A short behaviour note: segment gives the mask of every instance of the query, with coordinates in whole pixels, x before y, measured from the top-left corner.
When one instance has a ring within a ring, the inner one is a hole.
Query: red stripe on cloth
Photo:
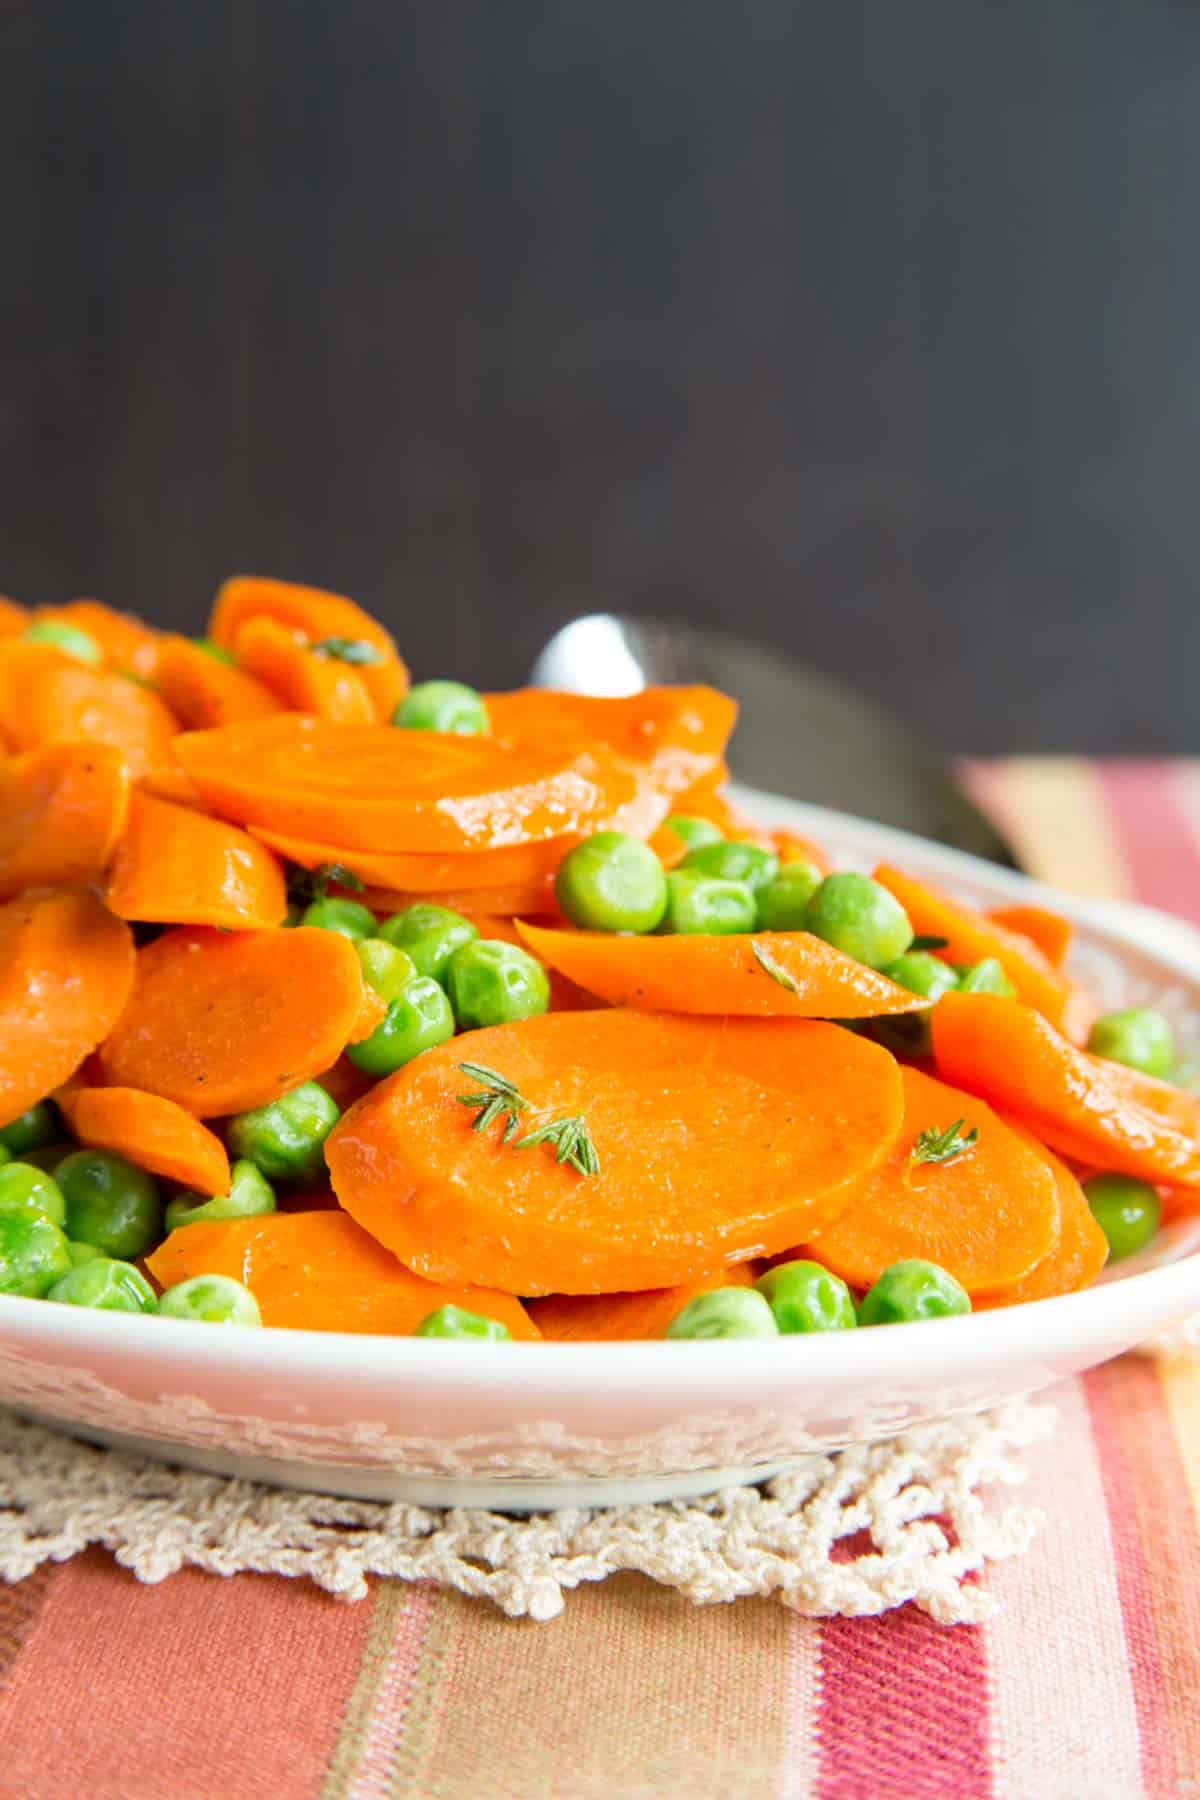
[[[819,1728],[820,1753],[817,1792],[818,1800],[876,1800],[889,1791],[907,1800],[982,1800],[992,1794],[989,1717],[989,1688],[984,1635],[979,1627],[941,1627],[910,1605],[877,1619],[827,1619],[822,1629]]]
[[[1121,762],[1107,761],[1095,765],[1125,856],[1134,876],[1138,898],[1200,924],[1200,848],[1193,827],[1180,804],[1176,787],[1177,765],[1161,761]]]

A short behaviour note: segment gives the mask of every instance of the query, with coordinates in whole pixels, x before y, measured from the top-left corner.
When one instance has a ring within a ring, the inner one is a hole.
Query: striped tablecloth
[[[1200,1362],[1165,1365],[1131,1357],[1056,1391],[1060,1423],[1053,1445],[1035,1452],[1028,1498],[1046,1509],[1047,1525],[1032,1554],[988,1576],[1003,1607],[987,1627],[943,1629],[907,1609],[878,1620],[808,1622],[767,1601],[699,1609],[632,1577],[576,1593],[553,1625],[516,1624],[457,1596],[381,1582],[367,1603],[347,1607],[283,1579],[185,1574],[146,1589],[95,1552],[0,1593],[0,1794],[31,1800],[524,1800],[673,1796],[861,1800],[1013,1796],[1017,1800],[1171,1800],[1200,1793]],[[1200,921],[1200,765],[1017,761],[972,770],[972,777],[1038,872],[1077,891],[1142,898]]]

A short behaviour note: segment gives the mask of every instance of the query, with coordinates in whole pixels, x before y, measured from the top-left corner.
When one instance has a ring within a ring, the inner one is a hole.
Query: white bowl
[[[1155,1248],[1084,1293],[904,1328],[759,1341],[496,1345],[211,1326],[104,1313],[11,1298],[0,1303],[0,1401],[87,1437],[211,1471],[358,1497],[509,1510],[681,1498],[776,1474],[806,1454],[890,1434],[959,1410],[974,1410],[1038,1389],[1120,1353],[1200,1309],[1200,1220],[1161,1233]],[[1187,1053],[1200,1048],[1200,933],[1147,909],[1064,898],[1020,876],[876,825],[771,797],[743,793],[738,801],[766,823],[791,826],[826,845],[842,866],[868,867],[885,856],[983,904],[1023,899],[1050,904],[1078,922],[1077,966],[1106,1006],[1152,1002],[1170,1014]]]

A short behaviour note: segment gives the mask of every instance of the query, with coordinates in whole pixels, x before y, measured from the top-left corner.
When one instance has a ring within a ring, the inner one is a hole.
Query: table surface
[[[1172,1800],[1200,1792],[1200,1362],[1129,1357],[1054,1391],[1060,1425],[1051,1446],[1033,1450],[1026,1498],[1047,1513],[1033,1552],[987,1574],[1001,1610],[986,1627],[942,1629],[908,1608],[876,1620],[807,1621],[766,1600],[700,1608],[633,1576],[570,1595],[564,1617],[548,1625],[509,1622],[484,1605],[430,1589],[379,1581],[367,1602],[347,1606],[282,1578],[185,1573],[145,1588],[96,1551],[0,1592],[0,1795],[28,1800],[436,1800],[571,1800],[671,1796],[842,1800],[1007,1795],[1016,1800]],[[1015,837],[1028,865],[1065,887],[1155,902],[1200,923],[1200,763],[1091,764],[1058,758],[976,766],[970,779]]]

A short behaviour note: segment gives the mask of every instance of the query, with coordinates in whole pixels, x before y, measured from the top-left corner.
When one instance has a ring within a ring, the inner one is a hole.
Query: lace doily
[[[987,1490],[1025,1479],[1019,1452],[1052,1431],[1054,1409],[1017,1402],[989,1414],[951,1419],[892,1440],[818,1457],[760,1487],[730,1489],[698,1501],[547,1513],[518,1518],[485,1511],[439,1511],[305,1494],[185,1470],[86,1444],[0,1410],[0,1578],[11,1583],[99,1544],[143,1582],[159,1582],[187,1565],[225,1576],[250,1571],[305,1578],[346,1601],[365,1598],[369,1575],[435,1583],[492,1601],[509,1616],[548,1620],[562,1612],[566,1591],[620,1571],[637,1571],[701,1603],[771,1595],[808,1616],[872,1616],[911,1601],[941,1623],[974,1623],[989,1615],[995,1602],[973,1579],[989,1562],[1022,1553],[1037,1530],[1038,1514],[1015,1505],[995,1506]]]

